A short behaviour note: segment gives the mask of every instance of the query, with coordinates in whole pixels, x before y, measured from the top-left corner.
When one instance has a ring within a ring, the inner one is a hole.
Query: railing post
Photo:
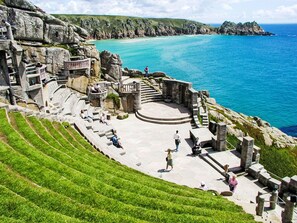
[[[290,201],[287,199],[286,198],[285,208],[281,215],[282,217],[282,223],[292,223],[294,211],[294,203]]]
[[[273,191],[271,194],[270,201],[270,208],[274,210],[276,207],[276,205],[278,197],[278,192],[277,191]]]
[[[264,208],[264,204],[265,200],[264,198],[260,196],[259,198],[258,196],[258,200],[256,209],[256,213],[258,216],[262,216],[263,214]]]

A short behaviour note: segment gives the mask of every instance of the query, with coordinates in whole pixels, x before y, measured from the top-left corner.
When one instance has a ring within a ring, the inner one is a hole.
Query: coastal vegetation
[[[229,132],[227,136],[228,145],[228,149],[232,149],[236,148],[239,142],[237,139],[236,133],[240,132],[241,135],[250,136],[254,139],[254,144],[260,148],[261,148],[260,153],[261,154],[260,163],[270,172],[276,175],[280,178],[288,176],[292,176],[296,175],[297,171],[297,146],[279,146],[277,141],[272,141],[271,145],[267,145],[264,137],[263,130],[259,126],[255,124],[254,118],[246,116],[242,117],[238,115],[233,112],[233,114],[229,113],[221,107],[211,105],[207,104],[211,111],[210,120],[217,122],[223,122],[228,123],[229,127]]]
[[[97,151],[67,123],[52,122],[44,119],[40,120],[33,116],[25,117],[19,112],[7,112],[1,108],[0,113],[0,161],[0,184],[1,190],[0,203],[1,207],[0,212],[1,218],[6,221],[19,222],[39,222],[43,221],[50,222],[247,222],[255,222],[252,216],[243,212],[242,208],[219,196],[215,196],[210,192],[206,192],[178,185],[151,177],[122,165],[106,157]]]

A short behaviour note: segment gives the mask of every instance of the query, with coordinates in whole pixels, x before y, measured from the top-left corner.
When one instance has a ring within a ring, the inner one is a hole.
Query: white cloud
[[[268,18],[265,20],[274,20],[276,14],[282,17],[280,18],[289,17],[293,23],[293,21],[297,22],[296,13],[296,5],[292,6],[285,6],[297,0],[270,0],[269,4],[264,0],[188,0],[112,0],[67,0],[30,0],[48,13],[67,14],[73,14],[122,15],[145,17],[158,17],[181,18],[191,19],[207,23],[216,22],[222,22],[225,20],[229,20],[237,22],[251,21],[258,18],[260,23],[264,18]],[[274,9],[270,8],[274,5]]]
[[[275,22],[287,22],[292,21],[296,22],[297,20],[297,4],[289,6],[287,6],[281,5],[274,9],[266,10],[265,9],[259,10],[254,13],[254,17],[257,19],[258,18],[260,18],[268,20],[272,20]]]

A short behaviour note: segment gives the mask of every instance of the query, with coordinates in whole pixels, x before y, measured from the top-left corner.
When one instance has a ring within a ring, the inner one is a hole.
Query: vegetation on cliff
[[[225,108],[217,104],[207,104],[210,112],[210,119],[216,122],[226,122],[228,129],[228,135],[227,139],[229,143],[236,147],[239,142],[236,138],[249,135],[254,138],[255,145],[261,148],[261,154],[260,163],[270,172],[280,177],[293,176],[297,174],[297,140],[283,133],[279,130],[271,126],[266,122],[256,117],[252,117],[241,114]]]
[[[132,38],[148,36],[166,36],[170,35],[191,34],[208,34],[216,32],[216,28],[212,27],[208,25],[193,21],[182,19],[154,18],[142,18],[136,17],[118,16],[96,15],[53,15],[62,20],[76,25],[81,27],[85,29],[89,32],[91,38],[99,39],[122,38]]]

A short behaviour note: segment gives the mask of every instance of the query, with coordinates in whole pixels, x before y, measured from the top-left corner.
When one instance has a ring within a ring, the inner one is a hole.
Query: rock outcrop
[[[254,21],[254,22],[239,23],[237,24],[229,21],[225,21],[218,29],[218,33],[220,34],[229,35],[262,35],[266,36],[268,35],[272,35],[272,33],[266,32]]]
[[[5,0],[4,3],[6,5],[0,5],[0,19],[9,22],[13,26],[14,30],[14,37],[16,40],[27,41],[34,41],[44,43],[51,43],[67,44],[78,43],[88,36],[88,33],[80,27],[64,22],[44,12],[39,8],[29,2],[25,0]]]
[[[104,51],[100,53],[101,64],[103,73],[104,74],[106,79],[112,81],[118,82],[121,79],[122,75],[122,62],[119,55],[110,53],[109,51]]]

